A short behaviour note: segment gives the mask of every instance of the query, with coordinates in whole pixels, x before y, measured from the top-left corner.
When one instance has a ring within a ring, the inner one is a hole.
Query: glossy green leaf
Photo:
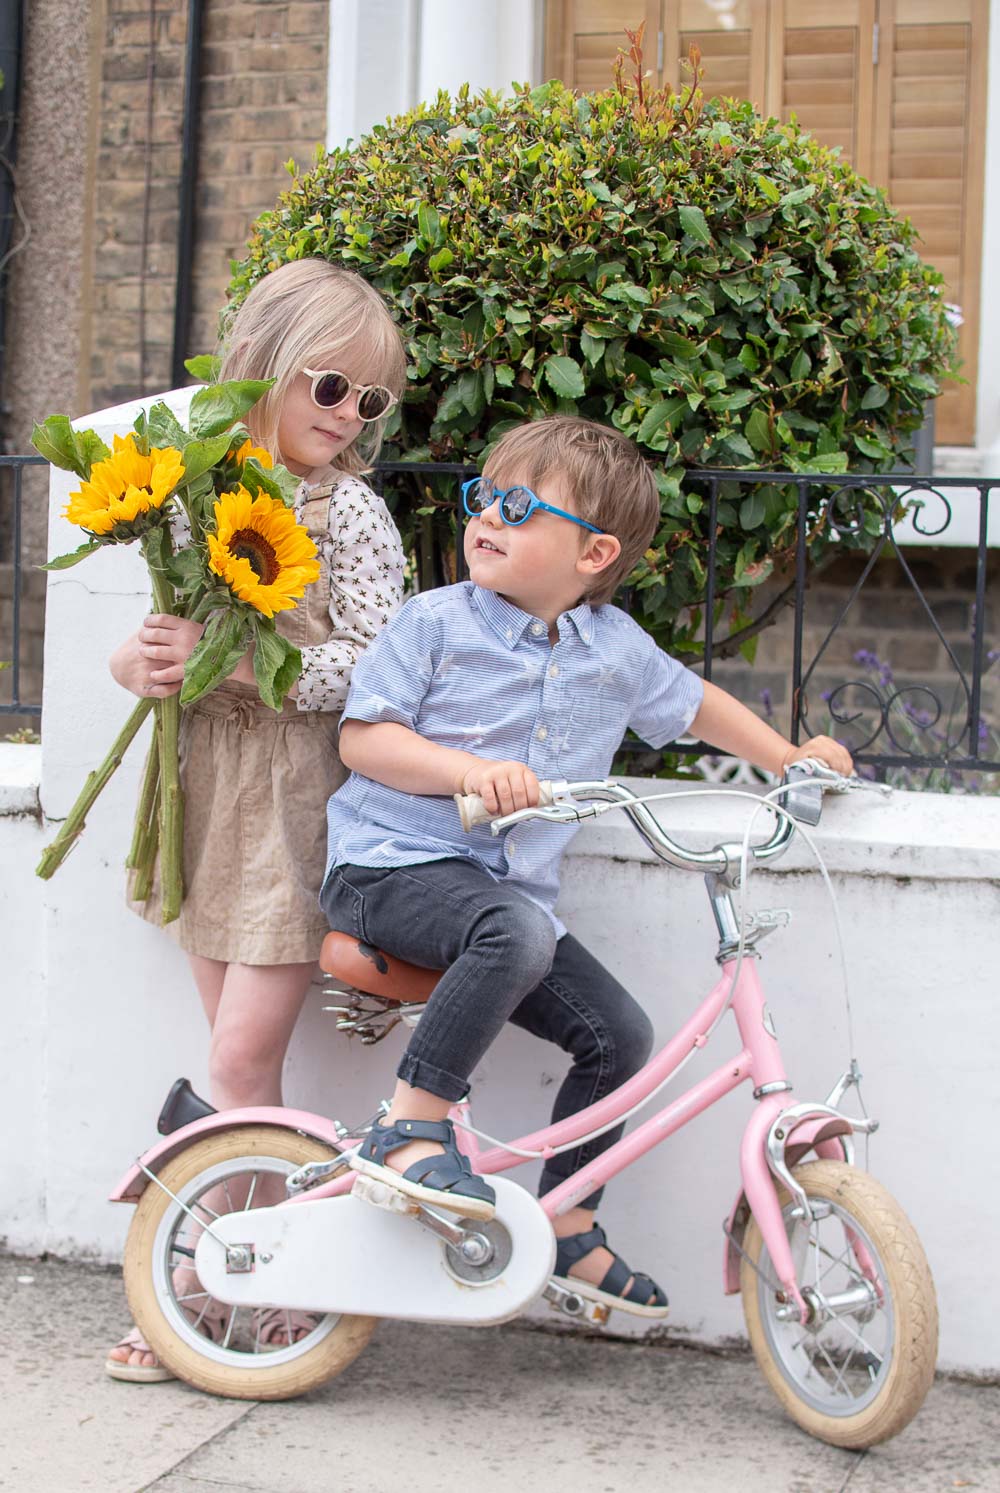
[[[555,393],[561,397],[576,399],[581,398],[585,391],[585,383],[583,373],[578,363],[566,356],[558,356],[547,359],[543,366],[544,377]]]

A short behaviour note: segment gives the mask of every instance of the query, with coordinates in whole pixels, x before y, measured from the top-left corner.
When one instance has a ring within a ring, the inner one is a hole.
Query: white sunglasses
[[[303,373],[312,380],[311,397],[315,405],[322,409],[333,409],[345,402],[353,390],[359,394],[357,410],[358,418],[365,423],[376,421],[387,413],[398,401],[389,389],[381,385],[365,386],[354,383],[343,373],[337,370],[319,371],[304,367]]]

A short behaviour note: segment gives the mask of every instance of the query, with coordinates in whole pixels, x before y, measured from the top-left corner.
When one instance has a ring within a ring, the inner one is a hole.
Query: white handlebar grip
[[[489,823],[492,819],[502,817],[499,813],[493,814],[486,810],[482,798],[474,794],[455,794],[454,799],[459,814],[463,831],[467,833],[480,824]],[[553,801],[552,783],[546,779],[539,782],[540,799],[540,806],[549,806]]]

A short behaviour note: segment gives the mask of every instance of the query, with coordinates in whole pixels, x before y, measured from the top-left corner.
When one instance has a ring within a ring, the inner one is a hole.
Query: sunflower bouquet
[[[155,722],[127,864],[134,872],[133,897],[148,900],[159,855],[163,923],[178,917],[182,899],[183,798],[178,769],[179,711],[216,687],[252,647],[254,676],[262,701],[277,712],[300,673],[302,655],[275,629],[275,614],[293,607],[320,571],[315,544],[290,510],[299,480],[253,444],[242,418],[273,382],[244,380],[209,384],[192,395],[186,429],[162,401],[137,417],[126,436],[114,436],[111,450],[93,430],[74,431],[67,416],[54,415],[33,429],[33,444],[51,463],[80,477],[80,487],[71,493],[63,515],[88,537],[78,549],[50,561],[44,569],[65,570],[105,546],[138,542],[149,570],[154,609],[203,623],[203,634],[187,661],[180,694],[139,702],[100,765],[90,774],[57,836],[44,852],[36,873],[47,880],[57,869],[83,829],[87,813],[122,760],[125,751],[152,710]],[[214,376],[216,360],[194,359],[186,366],[195,377]]]

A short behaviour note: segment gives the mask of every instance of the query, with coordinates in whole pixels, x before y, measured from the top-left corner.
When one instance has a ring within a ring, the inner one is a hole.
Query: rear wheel
[[[922,1404],[933,1379],[937,1348],[938,1320],[934,1284],[918,1237],[899,1205],[874,1178],[842,1162],[819,1160],[794,1169],[817,1215],[809,1220],[794,1216],[795,1204],[783,1188],[779,1195],[800,1289],[810,1309],[810,1320],[804,1325],[790,1303],[785,1302],[756,1218],[751,1220],[746,1233],[740,1280],[747,1329],[756,1359],[776,1396],[793,1419],[813,1436],[838,1446],[861,1449],[890,1438],[906,1426]]]
[[[171,1159],[159,1173],[163,1188],[151,1181],[140,1199],[127,1238],[124,1265],[126,1291],[135,1322],[161,1361],[192,1386],[221,1396],[262,1400],[292,1398],[317,1386],[344,1370],[367,1344],[375,1325],[375,1318],[316,1313],[297,1342],[293,1318],[277,1316],[278,1332],[263,1326],[260,1311],[220,1303],[203,1290],[193,1270],[194,1248],[201,1231],[195,1221],[254,1206],[254,1199],[272,1201],[282,1179],[307,1162],[329,1159],[335,1152],[321,1142],[278,1127],[250,1126],[210,1135]]]

